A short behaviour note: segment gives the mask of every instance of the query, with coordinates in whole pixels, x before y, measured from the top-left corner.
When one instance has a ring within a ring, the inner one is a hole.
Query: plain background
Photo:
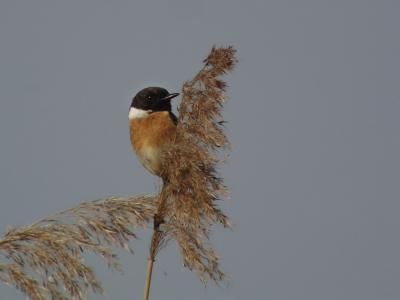
[[[176,245],[172,244],[160,253],[155,264],[150,299],[361,299],[400,299],[400,200],[400,137],[400,1],[181,1],[4,1],[0,3],[0,225],[4,233],[8,225],[23,225],[82,202],[113,196],[130,196],[140,193],[153,194],[159,181],[142,167],[131,149],[127,124],[128,108],[135,93],[146,86],[162,86],[171,92],[179,92],[183,83],[197,73],[213,44],[235,46],[239,63],[234,73],[225,76],[229,101],[224,112],[227,121],[227,135],[234,148],[221,172],[230,191],[230,199],[219,203],[234,224],[232,232],[215,227],[212,240],[231,281],[220,288],[211,283],[204,289],[197,277],[182,266]],[[105,299],[141,299],[146,268],[150,230],[137,232],[140,240],[132,244],[135,256],[118,250],[125,275],[109,271],[104,261],[88,256],[88,263],[94,267],[107,292]],[[25,299],[22,294],[3,284],[0,288],[0,299]],[[89,292],[88,299],[103,299]],[[172,102],[175,109],[179,104],[179,97]]]

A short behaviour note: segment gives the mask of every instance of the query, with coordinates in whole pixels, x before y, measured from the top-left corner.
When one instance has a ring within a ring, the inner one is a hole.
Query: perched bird
[[[171,99],[179,95],[179,93],[170,94],[166,89],[158,87],[148,87],[138,92],[133,99],[130,109],[129,114],[130,137],[133,148],[137,156],[144,167],[153,174],[162,177],[163,166],[162,159],[162,153],[163,147],[167,141],[171,140],[176,130],[177,118],[171,111]]]

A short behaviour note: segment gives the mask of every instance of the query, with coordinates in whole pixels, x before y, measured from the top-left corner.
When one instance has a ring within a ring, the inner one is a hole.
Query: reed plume
[[[220,113],[227,98],[223,93],[228,85],[220,79],[225,72],[232,71],[237,61],[234,55],[236,51],[232,46],[218,48],[214,46],[204,61],[203,67],[193,79],[184,83],[182,89],[182,101],[180,105],[178,122],[174,139],[163,149],[163,185],[159,198],[157,212],[154,219],[154,230],[150,248],[150,252],[146,290],[143,298],[147,300],[150,283],[152,264],[157,253],[171,239],[175,240],[179,247],[183,265],[196,273],[205,286],[208,278],[216,283],[228,276],[219,268],[218,257],[209,240],[209,230],[212,223],[218,223],[226,228],[230,228],[227,217],[216,205],[221,196],[227,197],[227,190],[217,172],[218,166],[226,160],[220,152],[232,147],[223,132],[224,119]]]
[[[40,300],[45,299],[85,299],[84,292],[91,288],[93,292],[103,294],[104,292],[92,269],[84,265],[82,255],[84,251],[96,253],[107,261],[108,265],[122,273],[117,257],[109,248],[112,244],[132,252],[128,242],[136,237],[131,229],[147,226],[155,211],[155,197],[139,195],[131,198],[113,198],[83,203],[48,217],[29,225],[18,228],[8,228],[6,233],[0,241],[0,254],[11,261],[0,265],[0,279],[5,283],[13,286],[25,293],[28,299]]]

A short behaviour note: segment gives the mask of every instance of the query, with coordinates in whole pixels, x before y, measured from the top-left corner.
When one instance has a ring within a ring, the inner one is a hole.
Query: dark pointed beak
[[[173,93],[171,94],[170,94],[165,97],[160,100],[162,101],[171,100],[173,98],[179,95],[179,93]]]

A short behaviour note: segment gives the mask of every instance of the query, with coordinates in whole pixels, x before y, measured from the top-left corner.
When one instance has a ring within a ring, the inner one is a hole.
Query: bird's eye
[[[152,100],[153,98],[154,97],[150,95],[149,97],[148,95],[148,100]]]

